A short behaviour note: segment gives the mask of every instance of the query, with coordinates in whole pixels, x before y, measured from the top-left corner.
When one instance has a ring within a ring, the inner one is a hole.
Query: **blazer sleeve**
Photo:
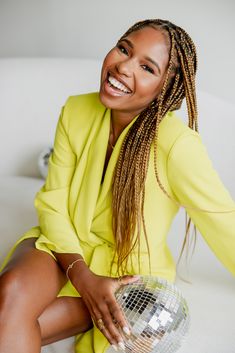
[[[231,273],[235,276],[235,203],[228,191],[222,182],[213,166],[206,149],[198,133],[192,132],[183,133],[174,143],[168,155],[168,176],[170,185],[176,198],[181,204],[186,206],[186,210],[191,219],[212,250],[218,258]],[[196,210],[198,208],[203,210]]]
[[[72,150],[69,139],[69,114],[67,113],[66,104],[62,109],[57,125],[54,143],[53,152],[49,160],[48,171],[48,175],[45,183],[41,190],[36,194],[35,201],[35,207],[37,212],[41,234],[35,243],[37,248],[51,253],[50,250],[60,253],[77,253],[82,254],[83,252],[69,213],[69,197],[70,187],[76,164],[76,156]]]

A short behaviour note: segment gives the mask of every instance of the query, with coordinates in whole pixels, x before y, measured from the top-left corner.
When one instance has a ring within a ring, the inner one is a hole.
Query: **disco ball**
[[[139,280],[134,283],[122,286],[115,294],[117,301],[122,308],[126,318],[129,323],[131,330],[131,337],[123,336],[125,347],[125,352],[138,353],[173,353],[177,351],[181,344],[183,338],[188,331],[190,318],[187,304],[181,293],[174,284],[170,283],[164,279],[150,276],[141,276]],[[106,352],[114,352],[113,348],[109,348]]]

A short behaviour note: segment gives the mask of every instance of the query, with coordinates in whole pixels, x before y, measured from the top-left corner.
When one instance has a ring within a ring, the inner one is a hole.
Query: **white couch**
[[[54,132],[60,109],[69,95],[90,91],[98,90],[101,62],[97,61],[76,59],[0,59],[0,117],[1,121],[0,140],[0,262],[15,240],[29,228],[37,223],[36,215],[33,206],[33,199],[36,192],[43,183],[37,168],[37,158],[43,148],[52,144],[54,136]],[[194,256],[188,266],[189,270],[188,274],[183,263],[180,267],[180,272],[183,277],[191,280],[191,285],[177,278],[177,284],[184,294],[188,302],[191,314],[191,324],[190,331],[179,353],[235,353],[235,280],[222,266],[208,248],[204,241],[199,236]],[[235,177],[235,141],[233,137],[235,125],[235,106],[201,91],[199,97],[199,109],[200,113],[199,124],[201,133],[215,166],[234,199],[235,189],[234,183]],[[184,230],[184,212],[180,211],[173,224],[169,237],[169,244],[176,259],[178,255]],[[68,339],[43,348],[43,353],[71,353],[72,339]],[[185,120],[185,107],[180,113]]]

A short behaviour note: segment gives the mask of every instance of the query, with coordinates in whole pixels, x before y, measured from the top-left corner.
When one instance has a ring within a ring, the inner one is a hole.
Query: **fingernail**
[[[118,349],[116,345],[113,344],[111,345],[114,350],[117,351],[118,351]]]
[[[125,346],[123,342],[122,341],[118,342],[119,349],[120,348],[123,350],[125,350]]]
[[[128,337],[131,333],[128,327],[126,326],[125,325],[122,329],[124,333],[128,335]]]

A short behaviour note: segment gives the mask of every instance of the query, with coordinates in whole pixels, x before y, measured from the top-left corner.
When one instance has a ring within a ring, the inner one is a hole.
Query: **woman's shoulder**
[[[173,146],[180,140],[186,136],[195,138],[195,136],[199,137],[199,133],[192,129],[179,117],[177,113],[173,112],[168,112],[167,114],[161,122],[159,126],[159,136],[158,140],[159,142],[159,146],[164,152],[168,154]]]
[[[62,121],[64,126],[66,130],[69,135],[74,132],[79,130],[85,133],[90,130],[91,126],[93,126],[95,119],[97,122],[100,117],[101,121],[107,108],[100,102],[99,96],[99,92],[94,92],[90,93],[87,93],[68,97],[63,107],[62,112]]]
[[[91,93],[82,94],[78,95],[70,96],[65,103],[62,109],[62,112],[60,117],[60,121],[66,134],[71,146],[74,151],[80,151],[86,144],[89,138],[90,140],[99,132],[99,127],[103,126],[106,114],[107,109],[100,101],[98,92],[93,92]]]
[[[70,96],[66,101],[64,109],[65,109],[67,113],[74,114],[78,114],[76,113],[80,112],[84,113],[94,111],[100,112],[98,111],[103,111],[106,109],[102,103],[100,101],[98,92],[90,92],[92,93],[87,93],[78,95]]]

